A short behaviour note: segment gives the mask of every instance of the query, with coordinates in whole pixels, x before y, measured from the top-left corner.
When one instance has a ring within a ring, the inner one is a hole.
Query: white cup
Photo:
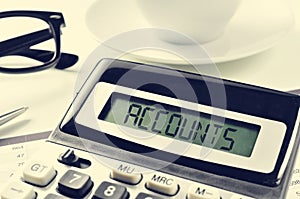
[[[136,0],[137,4],[145,18],[153,27],[157,28],[171,30],[175,32],[171,35],[169,30],[159,35],[160,39],[177,44],[190,44],[192,39],[199,43],[206,43],[214,40],[221,36],[229,22],[237,10],[241,0]]]

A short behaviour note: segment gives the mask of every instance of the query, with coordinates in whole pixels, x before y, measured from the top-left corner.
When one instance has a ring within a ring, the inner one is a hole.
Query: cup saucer
[[[211,42],[203,44],[199,44],[201,48],[205,49],[209,57],[200,55],[192,61],[197,64],[218,63],[225,62],[243,58],[259,53],[272,47],[289,32],[294,22],[294,18],[292,12],[284,2],[280,0],[252,0],[250,1],[243,1],[239,9],[229,24],[222,36]],[[86,24],[91,33],[96,37],[97,41],[103,42],[115,35],[136,29],[147,28],[151,27],[141,14],[134,0],[124,0],[116,2],[113,0],[96,0],[90,7],[86,15]],[[138,59],[167,64],[182,64],[180,59],[176,56],[169,55],[165,53],[160,53],[154,50],[149,49],[147,50],[131,52]],[[156,42],[163,42],[166,47],[169,45],[177,45],[162,41],[154,35],[151,39]],[[182,45],[181,48],[189,50],[190,45]],[[117,45],[109,47],[119,50]]]

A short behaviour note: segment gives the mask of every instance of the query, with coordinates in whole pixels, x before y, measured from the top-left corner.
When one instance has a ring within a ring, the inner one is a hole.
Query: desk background
[[[44,10],[59,11],[63,13],[66,21],[66,27],[62,29],[63,33],[62,38],[62,51],[78,54],[80,58],[79,62],[69,70],[61,71],[53,69],[42,71],[37,73],[17,75],[0,74],[0,113],[22,106],[29,106],[29,110],[21,116],[3,126],[0,127],[0,139],[3,138],[34,133],[47,131],[56,127],[71,102],[74,95],[76,79],[80,67],[88,56],[99,44],[99,43],[89,31],[86,25],[85,18],[87,10],[94,0],[87,0],[83,1],[75,0],[25,0],[27,1],[14,0],[6,1],[2,0],[0,3],[0,11],[27,9],[25,10]],[[300,0],[285,0],[293,11],[295,18],[295,25],[289,34],[274,47],[262,53],[246,58],[217,65],[221,75],[224,78],[286,91],[292,90],[300,88],[300,81],[299,77],[300,71]]]

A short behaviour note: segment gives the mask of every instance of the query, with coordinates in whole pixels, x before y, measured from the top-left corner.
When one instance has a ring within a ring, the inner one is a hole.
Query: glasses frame
[[[2,18],[15,17],[27,17],[36,18],[42,20],[48,24],[49,28],[31,33],[0,42],[0,56],[17,55],[28,57],[40,61],[44,62],[44,64],[25,68],[10,68],[0,67],[0,72],[11,73],[18,73],[33,72],[42,70],[53,67],[60,69],[66,68],[76,63],[79,58],[75,55],[65,53],[61,53],[61,28],[65,27],[65,23],[63,15],[59,12],[41,11],[7,11],[5,12],[0,12],[0,21]],[[34,45],[53,38],[54,39],[56,52],[48,51],[44,50],[30,49],[30,47]],[[63,64],[61,62],[61,56],[68,62]]]

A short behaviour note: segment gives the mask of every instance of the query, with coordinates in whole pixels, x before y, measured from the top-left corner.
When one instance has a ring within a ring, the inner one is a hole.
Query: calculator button
[[[68,150],[60,155],[58,159],[59,162],[67,165],[71,166],[77,162],[78,161],[78,157],[75,155],[74,150],[72,150],[68,149]]]
[[[56,176],[56,172],[53,166],[43,162],[39,161],[33,161],[28,164],[25,167],[23,171],[23,180],[29,183],[39,186],[45,186],[49,184],[54,178]]]
[[[49,194],[43,199],[68,199],[66,198],[65,197],[53,194]]]
[[[22,182],[13,182],[6,187],[1,194],[1,199],[34,199],[36,198],[36,194],[33,189],[33,187]]]
[[[72,150],[68,149],[68,150],[61,154],[59,156],[57,160],[61,163],[66,165],[75,167],[83,169],[88,168],[90,165],[91,167],[91,162],[89,160],[82,158],[81,158],[76,155],[75,154],[74,150]]]
[[[90,177],[90,176],[87,175],[73,170],[69,170],[62,176],[58,183],[58,187],[57,189],[60,193],[69,197],[83,198],[86,194],[87,195],[92,188],[93,187],[93,183]]]
[[[148,194],[144,193],[139,193],[137,197],[134,199],[162,199],[164,198],[160,197]]]
[[[171,196],[175,195],[178,191],[179,190],[179,186],[174,178],[163,176],[165,175],[154,174],[151,179],[146,182],[146,188],[147,188],[152,191],[161,193],[167,195]]]
[[[246,196],[240,195],[234,195],[229,199],[254,199],[254,198]]]
[[[110,178],[117,180],[130,184],[134,185],[138,184],[141,180],[142,178],[142,174],[134,172],[135,168],[133,168],[129,166],[120,165],[117,169],[113,169],[110,176],[112,177]]]
[[[108,182],[105,181],[100,184],[92,198],[93,199],[125,199],[129,198],[129,194],[127,191],[126,187],[116,184]]]
[[[218,190],[218,189],[208,186],[200,184],[196,184],[190,187],[188,192],[187,199],[220,199],[220,194]]]

